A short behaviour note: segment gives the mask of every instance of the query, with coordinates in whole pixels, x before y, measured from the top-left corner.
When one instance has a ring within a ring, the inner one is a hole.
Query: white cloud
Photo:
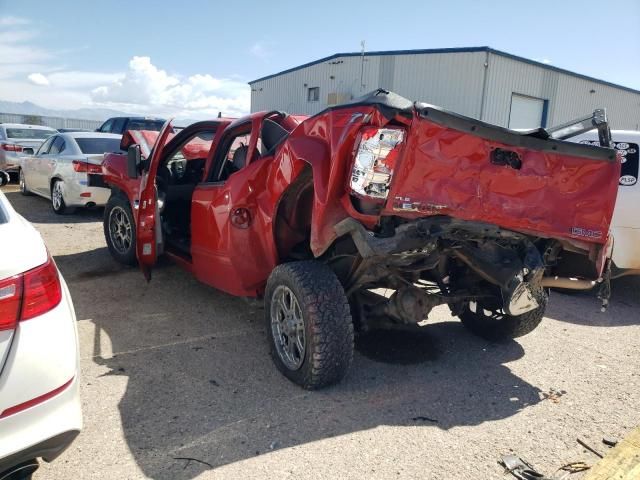
[[[129,68],[123,77],[92,90],[91,97],[96,104],[111,107],[138,111],[143,114],[151,111],[161,114],[175,115],[179,117],[203,117],[215,115],[220,111],[229,116],[238,116],[249,111],[250,96],[248,84],[237,80],[215,77],[209,74],[198,74],[187,77],[169,73],[155,66],[147,56],[134,56],[129,63]]]
[[[4,27],[8,27],[17,26],[27,25],[31,23],[31,21],[25,18],[12,16],[2,16],[0,19],[0,26]]]
[[[27,76],[28,80],[32,82],[33,84],[43,86],[47,86],[50,84],[49,80],[46,76],[41,73],[33,73]]]
[[[552,63],[550,59],[546,58],[541,58],[543,59],[538,58],[534,58],[534,62],[535,61],[546,64],[550,64]]]
[[[52,109],[69,109],[87,107],[108,107],[133,113],[192,119],[215,117],[219,111],[228,116],[237,116],[247,113],[250,108],[250,93],[248,85],[239,77],[219,77],[206,73],[202,73],[186,76],[164,70],[154,65],[148,56],[133,56],[125,71],[97,72],[65,69],[60,61],[70,55],[70,50],[56,50],[35,46],[32,40],[42,33],[42,29],[36,29],[26,18],[0,16],[0,99],[14,101],[32,101]]]

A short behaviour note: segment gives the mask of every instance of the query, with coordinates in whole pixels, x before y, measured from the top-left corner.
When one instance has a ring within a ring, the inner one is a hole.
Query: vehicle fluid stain
[[[422,328],[413,329],[377,329],[357,334],[355,341],[355,347],[359,353],[372,360],[384,363],[405,365],[421,363],[437,359],[441,353],[436,344],[434,337]]]

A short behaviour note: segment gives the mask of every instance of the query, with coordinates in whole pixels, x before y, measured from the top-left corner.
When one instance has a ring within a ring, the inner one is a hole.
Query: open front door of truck
[[[169,136],[173,129],[170,120],[162,128],[149,157],[141,179],[138,218],[136,224],[136,252],[139,265],[148,282],[151,277],[151,268],[155,265],[162,240],[162,235],[156,183],[156,177],[160,160]]]

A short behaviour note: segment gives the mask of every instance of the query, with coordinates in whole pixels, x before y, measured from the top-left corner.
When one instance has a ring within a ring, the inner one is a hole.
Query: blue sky
[[[361,40],[365,40],[367,50],[411,49],[484,45],[640,90],[640,0],[536,1],[381,1],[353,2],[328,0],[315,2],[275,1],[222,2],[198,0],[164,2],[147,0],[114,0],[106,2],[59,0],[52,2],[28,0],[0,0],[0,99],[16,101],[28,100],[53,108],[73,108],[99,106],[149,113],[196,117],[220,110],[233,115],[248,110],[249,92],[247,81],[339,52],[359,51]]]

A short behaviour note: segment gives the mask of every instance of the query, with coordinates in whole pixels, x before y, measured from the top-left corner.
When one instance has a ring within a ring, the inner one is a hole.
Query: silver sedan
[[[54,135],[48,138],[33,155],[23,157],[20,164],[19,176],[21,192],[26,195],[32,193],[51,199],[53,211],[58,214],[72,213],[78,207],[104,206],[110,195],[110,189],[88,186],[88,173],[101,172],[101,165],[106,152],[120,152],[121,135],[95,132],[73,132]]]

